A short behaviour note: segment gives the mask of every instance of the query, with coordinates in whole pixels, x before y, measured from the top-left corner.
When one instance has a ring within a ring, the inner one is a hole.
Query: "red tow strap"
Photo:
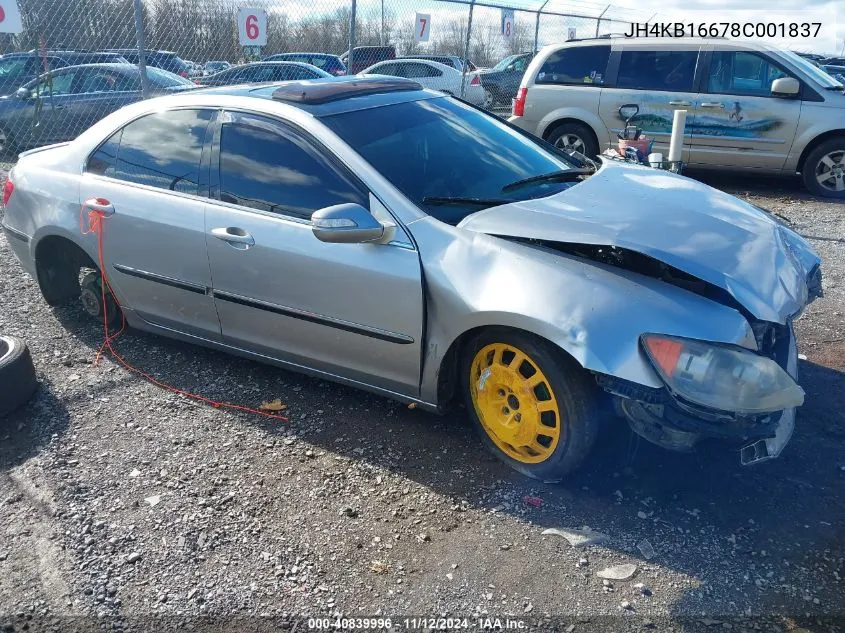
[[[226,402],[217,401],[164,383],[128,363],[113,347],[112,342],[125,331],[125,317],[121,311],[121,328],[113,334],[109,332],[106,291],[110,292],[113,299],[117,305],[116,296],[109,284],[104,259],[103,237],[106,217],[102,211],[91,209],[83,205],[80,211],[80,230],[83,235],[96,234],[97,242],[98,261],[101,277],[103,324],[105,337],[97,352],[94,363],[98,365],[102,355],[106,349],[117,362],[127,370],[140,376],[151,383],[161,388],[188,398],[202,402],[217,408],[222,408],[246,412],[282,421],[287,421],[288,417],[258,409]],[[87,209],[87,229],[84,223]],[[105,200],[97,202],[108,204]]]

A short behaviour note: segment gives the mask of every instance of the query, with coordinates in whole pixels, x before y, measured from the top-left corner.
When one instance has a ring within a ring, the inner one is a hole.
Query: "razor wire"
[[[583,0],[360,0],[296,2],[273,0],[18,0],[24,31],[16,35],[0,34],[0,85],[9,102],[0,111],[0,150],[7,152],[70,139],[113,110],[144,97],[167,92],[168,72],[174,72],[197,84],[222,66],[244,64],[281,53],[321,53],[343,57],[355,72],[377,60],[366,58],[368,47],[390,46],[397,57],[413,55],[446,56],[470,60],[472,68],[490,69],[510,55],[533,54],[544,45],[624,31],[630,21],[646,21],[645,15]],[[237,20],[242,9],[262,16],[261,47],[247,44]],[[103,61],[128,62],[134,69],[83,69],[73,73],[65,69],[68,65]],[[485,100],[485,107],[496,107],[503,115],[516,92],[517,80],[495,102]],[[429,31],[422,38],[418,32],[419,16],[426,16]],[[108,59],[89,54],[112,50]],[[177,57],[184,65],[164,61]],[[509,14],[510,26],[505,34],[504,24]]]

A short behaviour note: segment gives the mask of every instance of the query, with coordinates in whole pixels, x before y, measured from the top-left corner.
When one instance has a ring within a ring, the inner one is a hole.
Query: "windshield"
[[[791,51],[780,51],[780,53],[823,87],[832,87],[841,86],[842,84],[829,74],[817,66],[800,56]]]
[[[548,196],[572,186],[573,182],[537,182],[514,191],[502,191],[506,186],[525,179],[575,167],[552,148],[545,149],[538,143],[507,126],[494,116],[486,114],[458,101],[446,98],[435,98],[343,113],[325,117],[321,120],[414,203],[430,215],[449,224],[458,224],[465,216],[491,204],[434,204],[423,200],[427,198],[472,198],[489,201],[526,199]]]
[[[497,70],[496,71],[505,69],[508,65],[518,57],[517,55],[511,55],[502,60],[493,67],[493,70]]]
[[[150,81],[161,87],[167,88],[185,85],[194,86],[193,82],[190,81],[175,74],[156,67],[148,66],[146,69]]]

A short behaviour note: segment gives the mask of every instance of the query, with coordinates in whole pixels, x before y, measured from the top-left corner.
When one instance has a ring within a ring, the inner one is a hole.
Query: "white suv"
[[[640,108],[635,121],[654,142],[654,150],[667,153],[674,109],[688,111],[682,159],[688,166],[760,173],[801,173],[806,187],[815,194],[845,200],[845,85],[796,54],[766,44],[718,39],[629,39],[620,37],[577,41],[544,47],[528,66],[513,106],[512,123],[561,147],[569,147],[593,156],[616,141],[616,133],[624,127],[622,105],[635,104]]]

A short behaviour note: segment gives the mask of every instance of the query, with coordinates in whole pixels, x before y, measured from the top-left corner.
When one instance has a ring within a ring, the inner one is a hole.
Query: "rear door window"
[[[698,50],[652,50],[634,49],[636,50],[622,50],[616,88],[659,91],[692,92],[698,55]]]
[[[198,191],[200,161],[207,126],[214,114],[214,110],[172,110],[144,116],[130,123],[100,146],[89,159],[86,170],[91,173],[109,176],[129,182],[147,185],[163,189],[196,195]]]
[[[323,207],[350,202],[368,206],[367,196],[344,171],[327,158],[314,146],[295,132],[277,122],[259,117],[236,114],[234,122],[224,124],[221,131],[219,161],[220,200],[258,210],[309,220],[313,212]]]
[[[599,46],[585,46],[564,48],[551,54],[543,64],[538,73],[535,83],[540,84],[571,84],[600,86],[604,84],[611,46],[601,45]]]

